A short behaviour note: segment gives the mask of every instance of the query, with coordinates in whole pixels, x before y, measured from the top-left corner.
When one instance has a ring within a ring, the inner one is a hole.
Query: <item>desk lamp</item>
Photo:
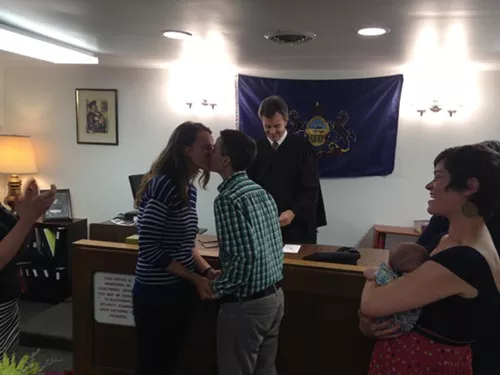
[[[6,135],[0,135],[0,174],[6,174],[10,175],[8,183],[8,193],[3,202],[14,211],[15,202],[22,196],[21,190],[22,182],[18,175],[23,174],[34,174],[38,172],[32,140],[30,136]]]

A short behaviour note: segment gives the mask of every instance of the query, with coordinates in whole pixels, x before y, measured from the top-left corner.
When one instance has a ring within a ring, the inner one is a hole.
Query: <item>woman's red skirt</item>
[[[432,340],[415,332],[409,332],[395,339],[379,340],[376,343],[372,353],[368,375],[395,375],[399,374],[404,375],[414,374],[465,375],[472,375],[472,354],[470,345],[460,346],[455,346],[443,344]]]

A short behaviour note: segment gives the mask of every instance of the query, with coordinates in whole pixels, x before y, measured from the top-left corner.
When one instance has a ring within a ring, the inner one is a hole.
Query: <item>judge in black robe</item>
[[[250,178],[260,185],[272,195],[276,203],[281,216],[283,241],[289,244],[317,244],[317,228],[326,225],[326,217],[320,185],[317,160],[317,156],[311,144],[305,138],[289,133],[285,130],[288,119],[288,109],[285,102],[280,97],[270,97],[263,101],[259,110],[259,115],[263,122],[266,138],[257,141],[257,156],[253,164],[247,172]],[[287,220],[286,216],[291,210],[292,216]]]

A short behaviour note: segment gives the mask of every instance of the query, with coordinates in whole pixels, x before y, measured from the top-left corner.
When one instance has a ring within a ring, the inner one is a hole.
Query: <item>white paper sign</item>
[[[135,276],[122,274],[96,272],[94,275],[94,317],[95,321],[105,324],[110,324],[128,326],[134,326],[132,292]]]
[[[284,244],[286,245],[283,247],[283,251],[286,253],[298,253],[301,247],[301,245]]]

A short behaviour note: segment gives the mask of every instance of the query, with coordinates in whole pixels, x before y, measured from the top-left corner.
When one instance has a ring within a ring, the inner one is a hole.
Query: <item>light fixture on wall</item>
[[[205,107],[208,106],[209,106],[214,110],[217,105],[217,103],[213,102],[208,102],[208,100],[207,99],[203,99],[200,104]],[[188,109],[192,109],[193,105],[193,102],[188,102],[184,103],[190,108]]]
[[[19,174],[34,174],[38,172],[34,150],[31,138],[27,136],[7,135],[0,135],[0,174],[6,174],[10,175],[8,183],[8,193],[5,198],[4,203],[14,210],[15,203],[21,196],[21,189],[22,183]]]
[[[211,106],[212,108],[213,110],[217,104],[215,103],[210,103],[205,99],[204,98],[201,104],[204,106]]]
[[[442,111],[444,108],[440,103],[438,100],[433,100],[429,106],[427,108],[423,107],[417,108],[417,112],[420,114],[421,118],[427,110],[427,109],[434,113],[438,113]],[[451,107],[446,110],[449,114],[450,118],[451,117],[458,111],[457,107]]]
[[[72,46],[68,46],[61,42],[57,41],[3,24],[0,24],[0,50],[58,64],[98,64],[98,58],[92,54],[86,51],[80,50]]]

